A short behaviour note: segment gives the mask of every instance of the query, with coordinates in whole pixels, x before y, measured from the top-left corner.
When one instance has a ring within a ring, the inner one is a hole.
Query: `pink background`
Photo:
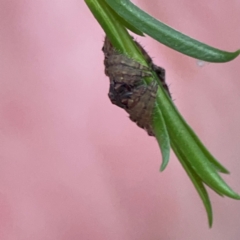
[[[222,198],[210,191],[214,213],[214,227],[209,231],[205,211],[195,190],[173,153],[168,167],[162,174],[158,171],[161,161],[160,151],[154,138],[148,137],[146,133],[129,120],[125,112],[111,104],[107,96],[108,88],[108,79],[104,76],[102,46],[104,34],[83,1],[79,0],[11,0],[0,0],[0,240],[76,240],[80,239],[117,240],[160,240],[212,239],[211,240],[239,239],[240,231],[240,202],[232,199]],[[180,54],[148,38],[144,39],[138,38],[158,64],[167,70],[167,78],[175,103],[184,117],[211,151],[232,173],[224,178],[236,191],[240,192],[240,110],[240,57],[232,62],[224,64],[209,64],[199,67],[196,60]],[[142,8],[171,26],[201,41],[222,49],[233,51],[240,47],[240,2],[236,0],[229,1],[209,0],[195,1],[189,0],[175,1],[161,0],[143,1],[137,1]]]

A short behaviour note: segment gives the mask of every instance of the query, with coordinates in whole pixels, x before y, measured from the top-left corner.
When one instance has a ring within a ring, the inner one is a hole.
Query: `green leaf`
[[[128,22],[119,15],[116,14],[115,16],[121,24],[134,33],[140,36],[144,36],[144,34]]]
[[[181,152],[181,149],[179,149],[178,144],[174,141],[172,141],[171,144],[172,148],[174,151],[178,159],[187,173],[189,177],[194,185],[200,197],[201,198],[207,213],[209,225],[209,227],[211,227],[213,222],[213,217],[211,203],[207,192],[203,183],[202,182],[201,178],[199,177],[191,166],[188,162],[186,157],[185,157],[184,153]]]
[[[160,171],[163,171],[166,167],[169,161],[170,155],[170,149],[171,149],[169,136],[168,133],[164,119],[158,105],[156,104],[153,115],[153,125],[155,136],[161,150],[162,158],[162,164],[160,168]]]
[[[145,33],[163,44],[184,54],[195,58],[209,62],[225,62],[230,61],[236,58],[240,53],[240,49],[234,52],[228,52],[217,49],[209,46],[205,44],[191,38],[177,31],[163,23],[154,18],[133,4],[128,0],[105,0],[114,11],[133,26],[142,32]]]
[[[199,144],[200,140],[198,139],[196,142],[196,135],[192,135],[193,130],[189,131],[190,128],[178,112],[173,103],[167,96],[160,91],[159,90],[157,98],[161,110],[167,127],[171,142],[173,141],[177,142],[179,148],[185,155],[187,160],[190,165],[202,180],[204,182],[214,190],[219,193],[235,199],[240,199],[240,196],[231,189],[220,176],[217,171],[215,167],[209,159],[209,157],[204,149],[202,149],[203,144]]]
[[[223,165],[218,162],[206,148],[199,139],[193,131],[189,126],[189,125],[185,123],[185,127],[187,128],[189,133],[190,133],[192,137],[204,154],[205,156],[212,165],[216,170],[222,173],[228,174],[230,173]],[[181,115],[180,116],[184,122],[185,122]]]

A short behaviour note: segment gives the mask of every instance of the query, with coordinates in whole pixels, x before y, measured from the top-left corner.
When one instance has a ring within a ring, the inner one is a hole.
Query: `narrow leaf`
[[[187,160],[191,166],[199,176],[202,180],[204,182],[219,193],[235,199],[240,199],[240,196],[231,189],[219,175],[216,170],[213,166],[211,162],[202,150],[199,144],[200,140],[195,141],[196,135],[194,138],[191,134],[190,128],[187,124],[182,118],[175,107],[172,101],[168,98],[160,91],[158,91],[157,101],[161,109],[170,137],[171,141],[173,140],[177,142],[179,147],[186,157],[187,155]]]
[[[216,170],[222,173],[228,174],[230,173],[223,165],[218,162],[206,148],[196,135],[186,122],[184,120],[182,117],[183,116],[180,116],[185,124],[185,126],[188,130],[189,133],[201,149],[203,152],[205,156]]]
[[[163,44],[184,54],[195,58],[209,62],[225,62],[230,61],[236,58],[240,53],[240,49],[234,52],[228,52],[217,49],[209,46],[205,44],[191,38],[177,31],[163,23],[154,18],[133,4],[128,0],[105,0],[113,10],[129,23],[142,32],[145,33]]]
[[[144,36],[144,34],[139,30],[132,25],[119,15],[116,14],[115,16],[121,24],[134,33],[140,36]]]
[[[168,133],[164,119],[158,105],[156,104],[153,115],[153,125],[155,136],[161,150],[162,158],[162,164],[160,168],[160,171],[163,171],[166,167],[169,161],[170,155],[170,149],[171,149],[169,136]]]
[[[194,170],[190,165],[186,159],[186,158],[179,148],[177,143],[173,141],[171,141],[171,145],[178,159],[183,167],[187,173],[189,177],[194,185],[200,197],[201,198],[207,213],[209,225],[209,227],[211,227],[213,222],[213,216],[211,204],[208,194],[203,183],[202,182],[201,178],[198,176]]]

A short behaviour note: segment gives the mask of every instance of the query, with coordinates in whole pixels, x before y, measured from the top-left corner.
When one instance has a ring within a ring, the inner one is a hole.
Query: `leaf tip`
[[[211,219],[209,219],[209,228],[211,229],[212,228],[213,220]]]
[[[164,159],[163,159],[162,163],[160,167],[160,172],[163,172],[167,166],[169,161],[169,157]]]
[[[240,195],[236,193],[235,194],[232,198],[238,200],[240,200]]]

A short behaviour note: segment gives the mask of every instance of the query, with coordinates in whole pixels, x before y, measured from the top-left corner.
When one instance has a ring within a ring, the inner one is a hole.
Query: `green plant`
[[[208,217],[209,226],[211,227],[213,222],[211,203],[207,192],[205,186],[209,187],[221,196],[227,196],[234,199],[240,199],[240,196],[231,189],[220,176],[219,173],[229,173],[229,171],[217,161],[205,147],[177,110],[172,101],[162,88],[160,83],[157,95],[156,104],[153,114],[153,126],[154,132],[162,153],[162,159],[161,171],[163,171],[168,163],[170,155],[170,148],[172,148],[194,185],[202,200],[206,210]],[[102,27],[113,46],[122,53],[130,57],[141,64],[147,67],[147,62],[129,34],[127,29],[141,36],[145,33],[160,42],[182,53],[198,59],[210,62],[225,62],[233,60],[240,54],[240,50],[233,52],[222,51],[199,42],[169,27],[155,19],[134,5],[128,0],[84,0],[97,20]],[[153,72],[153,77],[148,77],[144,78],[147,85],[154,81],[158,81],[157,75]]]

